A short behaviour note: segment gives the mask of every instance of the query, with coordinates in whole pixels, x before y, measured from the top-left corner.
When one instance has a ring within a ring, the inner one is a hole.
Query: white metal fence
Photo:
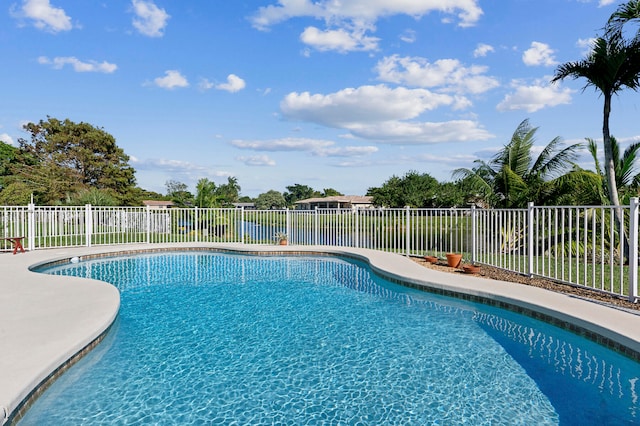
[[[232,242],[251,244],[274,244],[274,234],[286,232],[290,244],[342,246],[388,251],[411,256],[432,255],[442,257],[449,252],[463,253],[464,261],[490,265],[528,275],[534,275],[638,300],[638,199],[634,198],[628,206],[529,206],[525,209],[490,209],[464,208],[434,209],[318,209],[312,211],[284,210],[207,209],[155,209],[148,207],[96,207],[89,205],[80,207],[12,206],[0,207],[1,238],[24,236],[27,250],[48,248],[139,243]],[[0,250],[11,251],[11,242],[0,239]]]

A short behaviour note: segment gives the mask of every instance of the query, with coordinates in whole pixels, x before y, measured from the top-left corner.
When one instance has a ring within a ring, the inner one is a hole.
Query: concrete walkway
[[[120,301],[118,290],[110,284],[82,278],[53,276],[31,272],[28,267],[51,261],[98,254],[184,247],[193,248],[211,248],[247,252],[316,252],[346,255],[367,261],[374,270],[388,277],[410,283],[415,286],[426,286],[446,292],[462,293],[490,301],[501,302],[548,316],[558,322],[572,324],[636,353],[640,353],[640,315],[533,287],[463,275],[454,275],[422,267],[408,258],[388,253],[362,249],[297,246],[253,246],[237,244],[221,244],[191,243],[184,244],[108,246],[41,250],[20,254],[0,253],[0,425],[5,423],[38,385],[72,357],[104,333],[116,318]]]

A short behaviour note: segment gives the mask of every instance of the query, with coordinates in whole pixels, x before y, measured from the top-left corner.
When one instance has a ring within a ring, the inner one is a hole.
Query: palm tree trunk
[[[605,159],[604,170],[605,174],[609,200],[611,205],[616,207],[620,205],[616,180],[615,169],[609,124],[609,118],[611,110],[611,101],[612,95],[609,93],[604,93],[603,130],[603,139]],[[622,263],[626,264],[628,260],[629,248],[628,238],[623,232],[624,215],[622,209],[616,208],[614,210],[618,232],[623,252],[619,254]]]

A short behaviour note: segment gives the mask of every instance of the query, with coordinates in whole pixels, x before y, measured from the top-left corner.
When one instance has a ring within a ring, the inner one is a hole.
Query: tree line
[[[552,83],[569,78],[586,80],[585,87],[592,87],[603,96],[603,139],[604,159],[598,159],[596,140],[587,137],[584,143],[564,146],[559,136],[550,141],[538,155],[534,155],[536,129],[526,118],[518,125],[511,138],[490,161],[476,160],[473,167],[454,170],[452,182],[439,182],[427,173],[410,171],[403,176],[393,176],[378,187],[370,187],[367,192],[376,206],[397,207],[449,207],[473,204],[485,207],[524,207],[529,200],[539,205],[570,205],[627,204],[630,197],[639,195],[640,179],[636,169],[636,161],[640,145],[637,141],[622,152],[610,128],[611,98],[625,89],[637,91],[640,86],[640,28],[634,31],[624,31],[640,22],[640,0],[632,0],[619,6],[603,27],[603,34],[596,38],[591,50],[584,59],[559,65],[552,79]],[[166,182],[166,195],[139,188],[136,184],[134,168],[129,164],[129,157],[117,145],[114,137],[101,128],[85,123],[48,117],[40,122],[23,125],[30,138],[19,138],[17,148],[0,141],[0,205],[24,205],[30,202],[47,205],[140,205],[143,200],[172,200],[177,206],[228,207],[239,202],[254,202],[257,208],[280,208],[293,206],[300,199],[343,194],[332,188],[317,191],[306,185],[296,184],[286,187],[286,191],[269,190],[253,199],[240,194],[241,189],[236,177],[229,177],[226,183],[217,185],[206,177],[197,182],[195,195],[189,192],[186,184],[173,180]],[[586,149],[594,158],[594,170],[580,168],[575,161],[581,149]]]
[[[19,139],[19,148],[0,142],[0,205],[24,205],[30,202],[47,205],[141,205],[143,200],[169,200],[179,207],[231,207],[238,203],[253,203],[259,209],[279,209],[294,206],[298,200],[344,195],[333,187],[319,191],[301,183],[287,186],[285,191],[269,190],[254,198],[243,196],[237,178],[229,177],[226,183],[218,184],[206,178],[199,179],[192,194],[186,184],[175,180],[167,180],[165,195],[149,191],[135,186],[135,169],[128,164],[129,157],[116,144],[114,138],[105,131],[88,124],[49,118],[45,121],[24,125],[31,138]],[[388,207],[459,207],[473,204],[483,207],[524,207],[529,200],[539,205],[594,205],[607,203],[606,175],[598,155],[596,142],[588,137],[584,143],[565,146],[558,136],[551,141],[535,156],[536,130],[527,119],[520,123],[509,140],[490,161],[477,160],[472,168],[454,170],[452,182],[440,182],[426,172],[410,171],[402,176],[393,176],[377,187],[368,188],[366,195],[372,196],[373,205]],[[616,187],[622,201],[627,203],[630,196],[636,196],[640,187],[640,176],[635,168],[640,142],[634,143],[622,153],[615,138],[610,137]],[[594,170],[581,169],[574,161],[581,148],[590,152],[594,161]]]

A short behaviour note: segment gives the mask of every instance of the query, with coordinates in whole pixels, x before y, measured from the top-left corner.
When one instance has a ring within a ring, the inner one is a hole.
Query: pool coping
[[[29,269],[41,264],[78,258],[154,251],[191,250],[203,249],[261,255],[286,254],[306,254],[343,256],[365,261],[376,273],[395,282],[432,292],[485,303],[524,313],[571,330],[640,361],[640,315],[595,302],[530,286],[465,275],[455,275],[423,267],[405,256],[366,249],[319,246],[264,246],[233,243],[172,243],[85,247],[41,250],[15,255],[8,253],[0,254],[0,307],[0,343],[4,349],[0,352],[0,426],[17,419],[28,406],[29,401],[36,398],[50,382],[101,340],[117,317],[120,301],[118,290],[110,284],[85,278],[53,276],[33,272]]]

